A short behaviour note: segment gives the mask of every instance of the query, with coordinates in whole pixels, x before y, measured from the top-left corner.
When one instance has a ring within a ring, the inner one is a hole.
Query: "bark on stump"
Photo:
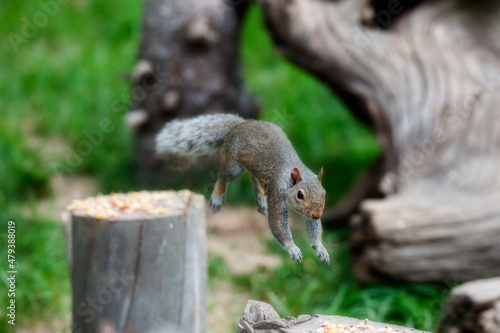
[[[203,197],[187,191],[141,192],[95,197],[73,203],[69,208],[71,212],[71,228],[69,242],[71,259],[71,277],[73,293],[73,332],[100,332],[109,329],[114,332],[204,332],[206,328],[206,291],[207,275],[205,214]]]
[[[395,325],[374,322],[367,320],[362,320],[348,317],[317,315],[312,316],[308,315],[301,315],[296,318],[292,317],[280,318],[272,306],[264,302],[249,300],[246,305],[244,312],[238,324],[237,333],[280,333],[329,332],[334,331],[339,333],[348,332],[352,332],[349,327],[353,326],[359,328],[359,332],[372,333],[396,332],[403,333],[425,333],[425,332]],[[330,325],[325,325],[326,321]]]
[[[408,2],[352,0],[346,1],[298,0],[289,1],[258,0],[277,48],[282,55],[322,80],[343,99],[357,117],[373,129],[383,150],[383,159],[368,171],[337,208],[326,212],[348,214],[371,193],[380,191],[386,198],[361,204],[361,214],[356,222],[357,234],[354,260],[363,279],[373,279],[379,276],[397,274],[400,278],[420,281],[469,280],[498,275],[500,246],[500,212],[496,203],[500,194],[500,115],[498,108],[500,97],[500,1],[416,1],[413,8],[404,8]],[[378,12],[383,5],[386,30],[364,23],[379,18],[371,5],[376,2]],[[418,233],[419,243],[411,237],[412,231]]]
[[[441,321],[438,329],[438,333],[450,332],[453,333],[496,333],[500,332],[500,276],[494,278],[486,279],[469,282],[454,288],[444,308],[444,315]]]
[[[127,123],[135,133],[134,163],[141,179],[149,178],[155,182],[172,183],[173,176],[167,172],[167,165],[155,154],[154,138],[165,122],[178,118],[192,117],[204,113],[235,113],[247,118],[256,118],[260,106],[247,90],[242,80],[239,57],[240,26],[247,8],[246,2],[242,0],[206,0],[202,1],[186,0],[150,0],[144,2],[142,34],[137,63],[132,76],[133,84],[131,93],[132,103],[131,109],[127,117]]]

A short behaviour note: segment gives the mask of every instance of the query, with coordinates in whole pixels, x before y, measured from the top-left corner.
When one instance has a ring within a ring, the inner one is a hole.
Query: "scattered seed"
[[[109,195],[99,195],[95,197],[91,197],[81,200],[73,200],[67,208],[69,210],[81,213],[87,216],[99,219],[115,220],[125,215],[136,214],[157,216],[166,214],[171,211],[176,211],[185,209],[186,200],[182,199],[189,196],[193,193],[187,190],[177,192],[175,191],[155,191],[151,192],[145,191],[136,191],[128,193],[112,193]],[[194,195],[195,200],[201,200],[204,198],[200,195]]]

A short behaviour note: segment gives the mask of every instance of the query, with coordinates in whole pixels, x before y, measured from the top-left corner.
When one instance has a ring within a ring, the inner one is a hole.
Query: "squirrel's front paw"
[[[287,248],[287,250],[289,254],[292,259],[298,262],[302,262],[303,256],[301,250],[295,245],[291,246],[293,247]]]
[[[256,201],[258,208],[258,212],[264,215],[265,216],[267,216],[268,208],[267,201],[265,197],[262,197],[259,195]]]
[[[212,195],[210,200],[209,205],[210,208],[213,213],[216,213],[220,211],[222,206],[225,202],[225,195],[221,197]]]
[[[321,244],[317,245],[319,246],[313,246],[313,248],[317,250],[317,256],[323,263],[328,264],[330,263],[329,255],[325,247]]]

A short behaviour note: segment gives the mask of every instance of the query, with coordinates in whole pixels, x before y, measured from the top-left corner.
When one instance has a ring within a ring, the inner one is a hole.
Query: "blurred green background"
[[[140,35],[141,1],[97,1],[75,0],[58,5],[46,22],[35,27],[28,38],[21,37],[28,21],[32,23],[37,13],[45,10],[41,4],[45,2],[3,0],[0,4],[0,33],[3,37],[0,52],[0,89],[3,112],[0,125],[0,220],[4,226],[0,231],[0,253],[6,253],[7,220],[16,220],[18,278],[16,295],[18,324],[28,328],[39,321],[50,322],[55,319],[67,320],[70,309],[70,289],[63,229],[57,218],[40,209],[40,203],[55,201],[53,185],[58,165],[81,141],[86,132],[98,127],[102,118],[109,118],[113,128],[93,150],[66,173],[67,178],[86,175],[96,179],[102,193],[137,189],[137,184],[131,176],[132,135],[124,124],[130,86],[126,78],[135,64]],[[285,130],[304,162],[316,171],[323,166],[325,170],[324,183],[330,205],[345,193],[356,177],[379,156],[379,148],[369,130],[355,121],[343,104],[316,80],[278,57],[266,32],[257,9],[252,8],[245,24],[242,42],[242,58],[245,80],[262,105],[261,118],[278,124]],[[282,265],[272,271],[261,269],[250,275],[230,276],[223,259],[210,256],[210,274],[211,286],[218,281],[227,281],[240,290],[249,291],[253,298],[270,302],[282,316],[306,313],[338,314],[405,324],[427,330],[432,330],[447,289],[437,286],[393,282],[386,284],[363,286],[353,279],[350,269],[347,229],[326,231],[324,244],[333,251],[332,264],[328,267],[308,257],[301,266],[292,262],[275,241],[268,243],[269,251],[283,257]],[[252,202],[248,178],[230,185],[229,197],[232,203],[247,204]],[[0,297],[0,332],[7,329],[5,310],[8,298],[2,287]],[[6,287],[6,258],[0,269],[1,283]],[[308,247],[308,241],[300,235],[297,239],[298,247]],[[121,105],[120,112],[111,112],[111,105]]]

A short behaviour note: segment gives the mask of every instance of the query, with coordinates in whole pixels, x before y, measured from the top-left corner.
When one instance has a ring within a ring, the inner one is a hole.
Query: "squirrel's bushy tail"
[[[156,137],[156,149],[157,153],[162,154],[190,157],[213,154],[219,151],[225,139],[232,127],[244,121],[244,119],[234,114],[210,114],[208,115],[203,115],[192,118],[176,120],[168,122]]]

